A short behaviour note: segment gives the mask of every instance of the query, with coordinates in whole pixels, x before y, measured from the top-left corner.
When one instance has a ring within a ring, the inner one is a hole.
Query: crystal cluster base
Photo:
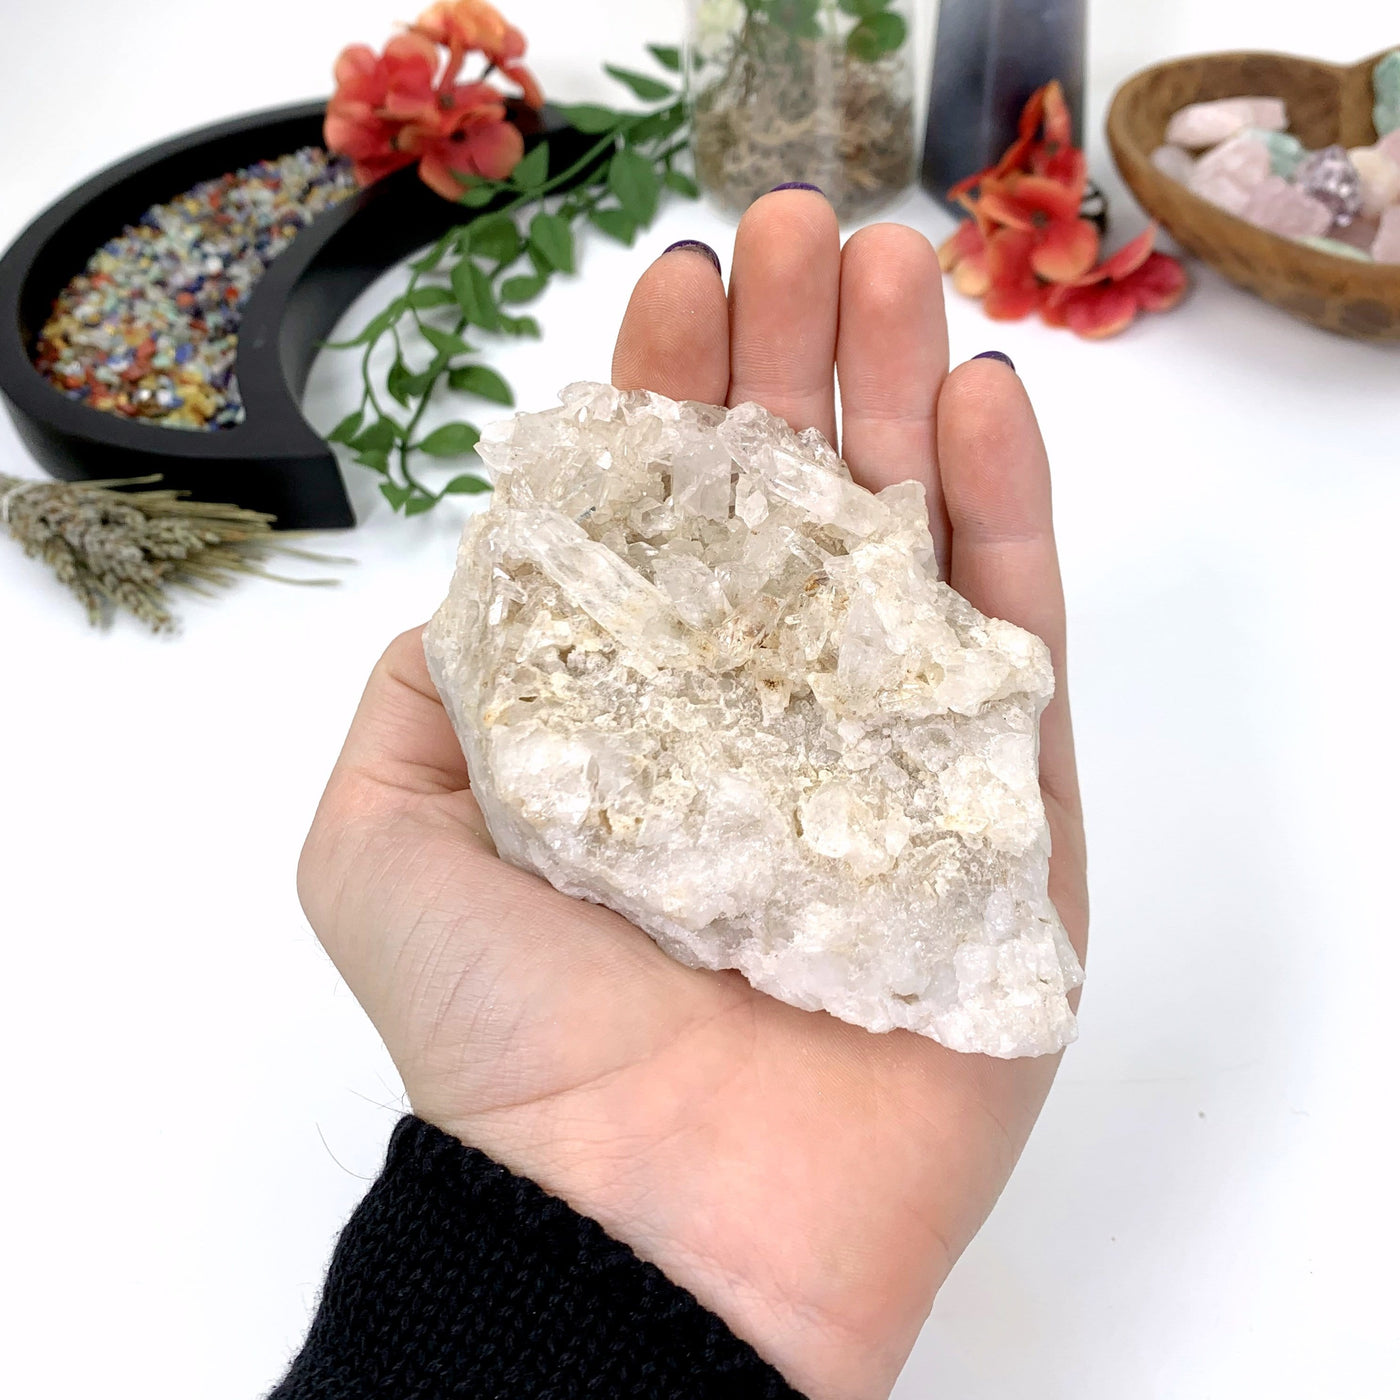
[[[857,485],[819,432],[796,433],[756,404],[726,409],[576,383],[553,411],[521,415],[487,430],[479,447],[497,482],[490,506],[467,524],[450,592],[425,636],[429,665],[465,749],[474,791],[501,855],[566,892],[617,909],[687,966],[739,969],[756,988],[803,1009],[820,1009],[876,1032],[905,1027],[958,1050],[1007,1057],[1054,1052],[1076,1034],[1067,995],[1083,974],[1047,892],[1049,837],[1038,784],[1038,719],[1054,688],[1048,648],[1026,630],[984,616],[938,578],[921,485],[904,483],[874,494]]]

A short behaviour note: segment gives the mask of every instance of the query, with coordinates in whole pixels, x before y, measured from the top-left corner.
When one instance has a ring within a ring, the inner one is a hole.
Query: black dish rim
[[[58,293],[100,245],[151,207],[209,178],[322,141],[323,100],[255,112],[197,128],[133,154],[90,177],[32,220],[0,259],[0,389],[20,436],[43,469],[63,480],[86,480],[160,475],[165,486],[272,514],[282,529],[345,528],[356,522],[334,453],[301,414],[300,398],[319,347],[347,306],[386,269],[452,227],[492,209],[470,210],[434,195],[411,168],[394,173],[315,218],[269,266],[250,296],[242,318],[235,364],[247,418],[233,427],[207,431],[172,429],[121,417],[67,397],[40,374],[32,359],[32,347]],[[549,108],[538,114],[512,103],[512,116],[526,133],[527,148],[543,139],[561,151],[550,164],[561,165],[582,155],[586,139]]]

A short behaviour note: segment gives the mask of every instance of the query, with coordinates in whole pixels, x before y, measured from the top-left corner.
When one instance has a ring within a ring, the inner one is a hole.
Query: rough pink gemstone
[[[1379,218],[1362,214],[1355,219],[1351,224],[1333,229],[1330,236],[1338,241],[1369,253],[1379,229]]]
[[[1241,212],[1241,217],[1258,226],[1284,237],[1297,238],[1322,235],[1332,226],[1332,213],[1327,206],[1290,184],[1280,176],[1270,175],[1253,188]]]
[[[1196,165],[1196,159],[1188,152],[1179,146],[1164,144],[1154,150],[1150,158],[1153,165],[1160,171],[1180,183],[1188,183]]]
[[[1362,214],[1378,216],[1389,205],[1400,202],[1400,160],[1375,147],[1350,149],[1348,155],[1360,178],[1361,184]]]
[[[1400,128],[1397,128],[1374,142],[1373,149],[1386,155],[1393,161],[1400,165]]]
[[[1188,183],[1191,191],[1234,214],[1241,214],[1248,202],[1252,191],[1272,174],[1270,152],[1263,142],[1252,136],[1239,135],[1210,151],[1198,161]]]
[[[1400,264],[1400,206],[1392,206],[1382,215],[1377,236],[1371,248],[1371,255],[1377,263]]]
[[[1308,155],[1299,166],[1293,177],[1298,187],[1328,206],[1336,223],[1342,225],[1349,223],[1362,211],[1362,179],[1343,146],[1333,145]]]
[[[1285,105],[1280,99],[1264,97],[1240,97],[1192,104],[1176,112],[1170,120],[1164,138],[1166,143],[1196,149],[1215,145],[1250,127],[1273,131],[1283,131],[1288,125]]]

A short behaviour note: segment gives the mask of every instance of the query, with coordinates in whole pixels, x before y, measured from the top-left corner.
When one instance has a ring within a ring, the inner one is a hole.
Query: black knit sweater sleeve
[[[269,1400],[437,1400],[567,1400],[584,1396],[601,1400],[802,1400],[783,1378],[691,1295],[566,1203],[425,1122],[409,1116],[396,1125],[383,1172],[350,1219],[337,1244],[308,1340]]]

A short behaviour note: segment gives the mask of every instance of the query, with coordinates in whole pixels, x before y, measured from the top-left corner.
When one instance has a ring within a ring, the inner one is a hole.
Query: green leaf
[[[508,384],[496,371],[484,365],[475,364],[460,367],[451,371],[449,375],[449,384],[452,389],[473,394],[489,401],[507,406],[514,406],[514,396]]]
[[[372,342],[385,332],[403,312],[407,304],[405,297],[398,297],[370,320],[357,336],[347,341],[326,343],[326,348],[345,349]]]
[[[628,128],[625,133],[628,144],[642,146],[670,135],[684,123],[686,116],[684,104],[678,102],[643,117]]]
[[[674,89],[670,85],[634,71],[608,64],[605,68],[605,72],[626,86],[637,96],[645,101],[657,100],[674,95]]]
[[[590,215],[590,221],[605,234],[630,247],[634,240],[637,229],[636,222],[627,212],[619,208],[595,209]]]
[[[336,443],[349,444],[360,430],[363,419],[363,410],[358,410],[344,417],[326,436],[326,441]]]
[[[492,487],[489,481],[477,476],[463,474],[451,479],[442,490],[442,495],[453,494],[478,494],[490,491]]]
[[[659,195],[659,182],[652,162],[634,151],[624,149],[615,154],[609,164],[607,180],[610,189],[624,210],[641,225],[649,224],[655,214]]]
[[[415,445],[417,449],[429,455],[441,457],[462,455],[473,451],[480,436],[478,429],[466,422],[456,422],[441,426]]]
[[[487,276],[472,258],[463,258],[454,267],[451,274],[452,289],[462,313],[470,323],[487,330],[495,330],[499,323],[494,294]]]
[[[662,67],[674,72],[679,72],[681,68],[681,57],[680,50],[674,46],[669,46],[652,44],[647,46],[648,51]]]
[[[699,194],[699,189],[694,179],[686,173],[673,169],[666,172],[664,179],[666,187],[686,197],[697,198]]]
[[[411,308],[421,310],[454,303],[455,298],[447,288],[440,286],[417,287],[407,296],[407,303]]]
[[[380,490],[396,512],[403,508],[404,504],[413,492],[411,487],[390,481],[380,483]]]
[[[361,466],[380,474],[388,474],[388,452],[377,449],[371,449],[357,454],[356,460]]]
[[[451,236],[446,236],[441,239],[420,258],[410,264],[411,269],[418,272],[429,272],[434,270],[441,261],[451,243]]]
[[[500,318],[502,332],[509,334],[540,339],[541,331],[538,323],[534,317],[526,315],[513,317],[502,314]]]
[[[548,173],[549,154],[548,145],[541,141],[521,159],[512,172],[511,181],[515,187],[528,190],[536,188],[544,183]]]
[[[763,0],[761,5],[772,23],[781,30],[797,38],[821,38],[822,31],[816,16],[821,0]]]
[[[524,275],[506,279],[502,284],[500,290],[500,301],[510,304],[516,304],[528,301],[539,295],[546,285],[546,278],[539,276],[529,276]]]
[[[506,263],[514,259],[520,252],[522,243],[514,221],[508,215],[497,214],[483,217],[468,225],[462,243],[462,252],[468,251],[491,259],[499,263]]]
[[[558,109],[568,123],[576,129],[585,134],[600,134],[616,127],[626,120],[624,114],[600,105],[591,104],[562,105]]]
[[[438,353],[449,358],[476,353],[476,348],[467,343],[457,334],[425,324],[421,329],[424,336]]]
[[[838,7],[847,14],[857,18],[862,19],[872,16],[889,7],[890,0],[838,0]]]
[[[411,517],[426,512],[438,503],[435,497],[424,494],[415,494],[408,499],[404,508],[405,515]]]
[[[895,51],[903,44],[907,33],[907,25],[902,16],[885,10],[862,20],[848,35],[846,47],[849,54],[856,59],[867,62],[874,62],[884,55]]]
[[[393,420],[383,417],[362,430],[352,439],[350,446],[357,452],[368,450],[387,450],[393,447],[400,437],[400,432]]]
[[[501,182],[474,179],[465,184],[459,199],[460,203],[471,208],[480,208],[490,203],[495,197],[501,187]]]
[[[434,366],[417,373],[408,375],[403,382],[410,400],[419,399],[428,393],[435,378],[435,368],[441,368],[435,359]]]
[[[391,396],[402,406],[407,407],[412,393],[407,381],[413,377],[402,358],[397,358],[389,369],[386,379],[386,387]]]
[[[558,215],[541,212],[532,218],[529,228],[529,240],[531,248],[539,253],[548,266],[556,270],[568,273],[574,270],[573,236],[568,222]]]

